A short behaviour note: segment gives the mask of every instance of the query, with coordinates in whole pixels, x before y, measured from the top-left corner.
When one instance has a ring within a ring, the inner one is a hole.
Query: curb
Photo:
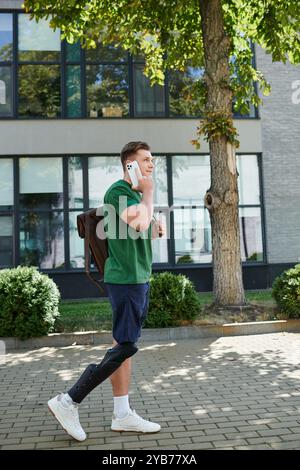
[[[235,323],[219,325],[187,326],[183,327],[150,329],[142,329],[141,341],[159,341],[215,337],[236,336],[262,334],[284,332],[300,332],[300,319],[291,319],[287,320],[283,320],[256,322]],[[0,340],[4,342],[6,351],[28,349],[37,349],[45,347],[64,347],[76,345],[90,345],[111,344],[112,340],[111,332],[91,331],[86,332],[62,333],[53,333],[46,336],[37,337],[24,340],[12,337],[2,337]]]

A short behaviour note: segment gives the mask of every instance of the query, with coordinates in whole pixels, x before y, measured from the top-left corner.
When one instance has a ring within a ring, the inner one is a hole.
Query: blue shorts
[[[113,337],[119,344],[123,342],[136,342],[141,335],[141,329],[146,318],[149,306],[149,291],[150,289],[149,282],[142,284],[119,284],[105,283],[113,313],[113,330],[112,328]]]

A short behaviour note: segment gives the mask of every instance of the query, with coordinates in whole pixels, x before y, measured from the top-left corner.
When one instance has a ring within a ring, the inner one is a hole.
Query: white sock
[[[75,404],[75,401],[74,403],[71,397],[70,397],[68,393],[64,393],[61,400],[63,404],[63,405],[67,406],[68,405]]]
[[[123,396],[114,397],[114,413],[117,418],[121,419],[125,417],[130,409],[129,402],[129,396],[127,395]]]

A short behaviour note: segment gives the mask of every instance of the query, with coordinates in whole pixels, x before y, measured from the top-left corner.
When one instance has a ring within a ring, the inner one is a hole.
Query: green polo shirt
[[[124,180],[118,180],[109,187],[104,197],[104,208],[105,224],[104,228],[108,241],[108,258],[106,259],[104,271],[104,282],[119,284],[139,284],[148,282],[151,274],[152,258],[151,231],[151,226],[143,232],[137,232],[122,220],[120,216],[124,209],[132,205],[136,205],[140,203],[142,198],[139,192],[132,190],[130,184]]]

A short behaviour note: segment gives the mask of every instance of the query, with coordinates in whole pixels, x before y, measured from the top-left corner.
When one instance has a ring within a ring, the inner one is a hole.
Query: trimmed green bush
[[[276,278],[273,284],[272,289],[272,295],[276,302],[282,313],[286,313],[291,318],[296,318],[300,317],[300,264],[297,264],[292,268],[283,272],[280,276]]]
[[[148,314],[144,326],[150,328],[158,328],[163,327],[178,326],[183,324],[187,321],[192,321],[199,313],[201,309],[199,299],[192,282],[185,276],[180,274],[176,275],[169,272],[160,273],[152,275],[150,279],[150,302]]]
[[[59,315],[58,306],[60,298],[60,293],[54,281],[45,274],[40,273],[35,267],[19,267],[12,269],[5,269],[0,271],[0,336],[11,336],[23,339],[45,335],[52,331],[55,320]]]
[[[193,260],[191,256],[189,255],[184,255],[182,256],[178,259],[177,264],[182,264],[193,263]]]

